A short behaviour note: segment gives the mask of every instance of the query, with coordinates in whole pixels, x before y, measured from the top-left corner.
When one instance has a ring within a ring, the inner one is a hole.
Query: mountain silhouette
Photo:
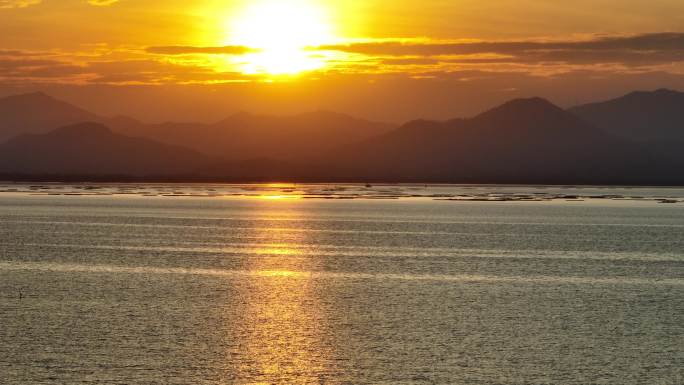
[[[674,141],[684,145],[684,93],[665,89],[661,89],[653,92],[634,92],[619,98],[599,103],[595,103],[578,106],[570,109],[571,112],[611,134],[631,140],[646,142],[669,142]]]
[[[290,159],[299,157],[303,154],[323,153],[340,146],[364,140],[389,131],[397,127],[390,124],[369,121],[334,112],[320,111],[290,116],[255,115],[243,112],[235,114],[221,121],[212,124],[189,122],[169,122],[158,124],[147,124],[126,116],[102,117],[39,92],[6,97],[0,100],[0,143],[19,134],[45,133],[56,128],[82,122],[97,122],[108,126],[115,132],[134,137],[143,137],[171,145],[187,147],[206,154],[232,160],[242,160],[256,158]]]
[[[340,146],[367,139],[394,129],[392,125],[367,121],[338,113],[320,111],[292,116],[278,116],[256,115],[243,112],[231,116],[219,122],[212,124],[184,123],[168,123],[148,125],[128,119],[120,118],[108,122],[114,130],[131,136],[139,136],[161,141],[168,144],[185,146],[204,153],[232,160],[242,160],[256,158],[271,158],[288,160],[299,157],[303,154],[323,153]]]
[[[176,180],[249,181],[366,181],[401,182],[585,184],[684,184],[684,155],[681,151],[680,99],[683,93],[662,90],[651,93],[638,92],[606,103],[582,106],[566,111],[541,98],[515,99],[471,118],[442,121],[416,120],[399,127],[357,119],[346,115],[323,111],[287,117],[268,116],[239,113],[215,124],[179,123],[146,124],[128,117],[103,118],[40,93],[0,99],[0,109],[6,113],[0,120],[3,135],[22,133],[0,145],[0,173],[7,175],[99,176],[108,175],[142,177],[153,181],[155,177],[170,176]],[[60,121],[92,118],[95,122],[64,125],[51,131],[47,127]]]
[[[50,175],[125,175],[129,176],[164,175],[177,175],[195,173],[202,167],[214,161],[202,154],[184,148],[162,144],[148,139],[134,138],[114,133],[107,127],[97,123],[80,123],[59,128],[44,134],[23,134],[0,145],[0,172],[7,174]]]
[[[485,183],[638,183],[644,181],[654,182],[668,180],[672,165],[660,160],[656,156],[636,145],[605,133],[589,123],[541,98],[513,100],[470,119],[457,119],[445,122],[423,121],[411,122],[392,132],[344,149],[337,157],[343,158],[343,154],[353,154],[353,160],[345,165],[368,179]]]
[[[95,121],[99,119],[96,115],[67,103],[59,100],[40,92],[36,92],[0,98],[0,143],[19,134],[44,133],[62,126],[89,121]]]

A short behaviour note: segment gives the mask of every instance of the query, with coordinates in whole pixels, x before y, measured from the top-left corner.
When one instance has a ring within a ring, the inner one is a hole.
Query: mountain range
[[[62,126],[86,122],[95,122],[103,124],[120,134],[151,139],[165,144],[183,146],[210,155],[233,160],[268,157],[276,159],[287,159],[302,153],[323,153],[340,145],[354,143],[389,131],[397,127],[390,124],[368,121],[333,112],[320,111],[285,117],[258,115],[241,112],[214,123],[169,122],[157,124],[146,124],[127,116],[102,117],[66,103],[43,93],[38,92],[7,97],[0,100],[0,142],[22,133],[43,133]]]
[[[68,103],[53,98],[41,92],[11,96],[0,99],[0,142],[21,134],[43,133],[56,128],[72,124],[99,120],[98,116]]]
[[[665,89],[661,89],[653,92],[634,92],[619,98],[603,102],[583,105],[569,109],[569,111],[607,132],[626,139],[645,142],[652,141],[658,142],[675,140],[684,144],[684,93]]]
[[[0,99],[0,173],[6,177],[59,179],[67,176],[87,178],[110,176],[114,179],[129,177],[240,181],[288,180],[299,181],[373,181],[396,182],[620,184],[684,184],[684,150],[684,93],[668,90],[659,90],[652,92],[637,92],[609,101],[579,106],[564,110],[541,98],[516,99],[471,118],[445,121],[416,120],[397,127],[390,124],[368,121],[337,113],[321,111],[293,116],[268,116],[239,113],[215,123],[178,123],[146,124],[129,117],[102,117],[41,93],[18,95]]]
[[[166,145],[149,139],[130,137],[114,133],[106,126],[96,123],[79,123],[58,128],[45,134],[22,134],[0,145],[0,172],[7,173],[42,175],[121,175],[141,176],[152,175],[156,176],[167,175],[190,175],[199,171],[201,167],[210,163],[210,158],[198,152],[181,147]]]
[[[353,163],[355,170],[366,169],[372,179],[407,179],[415,181],[455,181],[475,183],[564,183],[569,180],[575,183],[636,183],[646,177],[646,171],[658,166],[654,171],[660,180],[668,175],[661,170],[667,164],[638,145],[610,135],[543,99],[532,98],[513,100],[470,119],[458,119],[445,122],[425,121],[411,122],[394,131],[353,146],[346,151],[354,154]]]

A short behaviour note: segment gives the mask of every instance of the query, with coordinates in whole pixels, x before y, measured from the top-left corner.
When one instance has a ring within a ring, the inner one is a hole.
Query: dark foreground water
[[[301,191],[295,187],[230,187],[230,194],[217,187],[116,187],[13,186],[0,195],[0,384],[410,384],[684,384],[684,195],[682,190],[597,190],[522,188],[512,189],[445,187],[429,190],[398,188],[323,188]]]

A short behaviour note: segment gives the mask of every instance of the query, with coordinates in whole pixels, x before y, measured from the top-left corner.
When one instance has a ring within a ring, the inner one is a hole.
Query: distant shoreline
[[[56,184],[66,183],[81,184],[172,184],[301,184],[324,185],[329,184],[352,185],[365,184],[376,185],[400,185],[413,186],[417,185],[440,186],[456,185],[461,186],[538,186],[561,187],[592,187],[637,188],[649,187],[666,188],[682,188],[684,184],[652,183],[589,182],[533,181],[528,182],[522,181],[516,182],[510,181],[460,181],[393,179],[347,178],[333,178],[329,179],[311,178],[272,178],[266,177],[244,178],[218,178],[195,176],[151,176],[147,177],[125,176],[113,176],[103,175],[99,176],[65,175],[56,176],[52,175],[12,175],[0,174],[0,183],[15,184],[45,183]]]

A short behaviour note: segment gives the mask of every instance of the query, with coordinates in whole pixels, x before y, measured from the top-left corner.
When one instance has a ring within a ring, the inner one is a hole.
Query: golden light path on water
[[[249,289],[245,291],[246,307],[242,324],[252,326],[244,331],[246,356],[254,358],[255,362],[245,364],[239,371],[247,373],[256,371],[260,372],[260,378],[276,380],[291,378],[313,383],[325,383],[324,374],[334,372],[325,365],[333,362],[330,344],[325,340],[326,316],[325,306],[321,302],[320,282],[307,273],[316,270],[313,258],[304,254],[303,248],[309,241],[310,234],[306,232],[290,233],[274,230],[268,227],[253,230],[253,236],[265,239],[268,246],[248,259],[247,270],[257,273],[249,281]],[[306,218],[305,208],[290,199],[279,196],[267,196],[253,201],[258,211],[264,210],[274,217],[278,217],[280,213],[291,220]],[[307,378],[317,372],[316,378]]]

